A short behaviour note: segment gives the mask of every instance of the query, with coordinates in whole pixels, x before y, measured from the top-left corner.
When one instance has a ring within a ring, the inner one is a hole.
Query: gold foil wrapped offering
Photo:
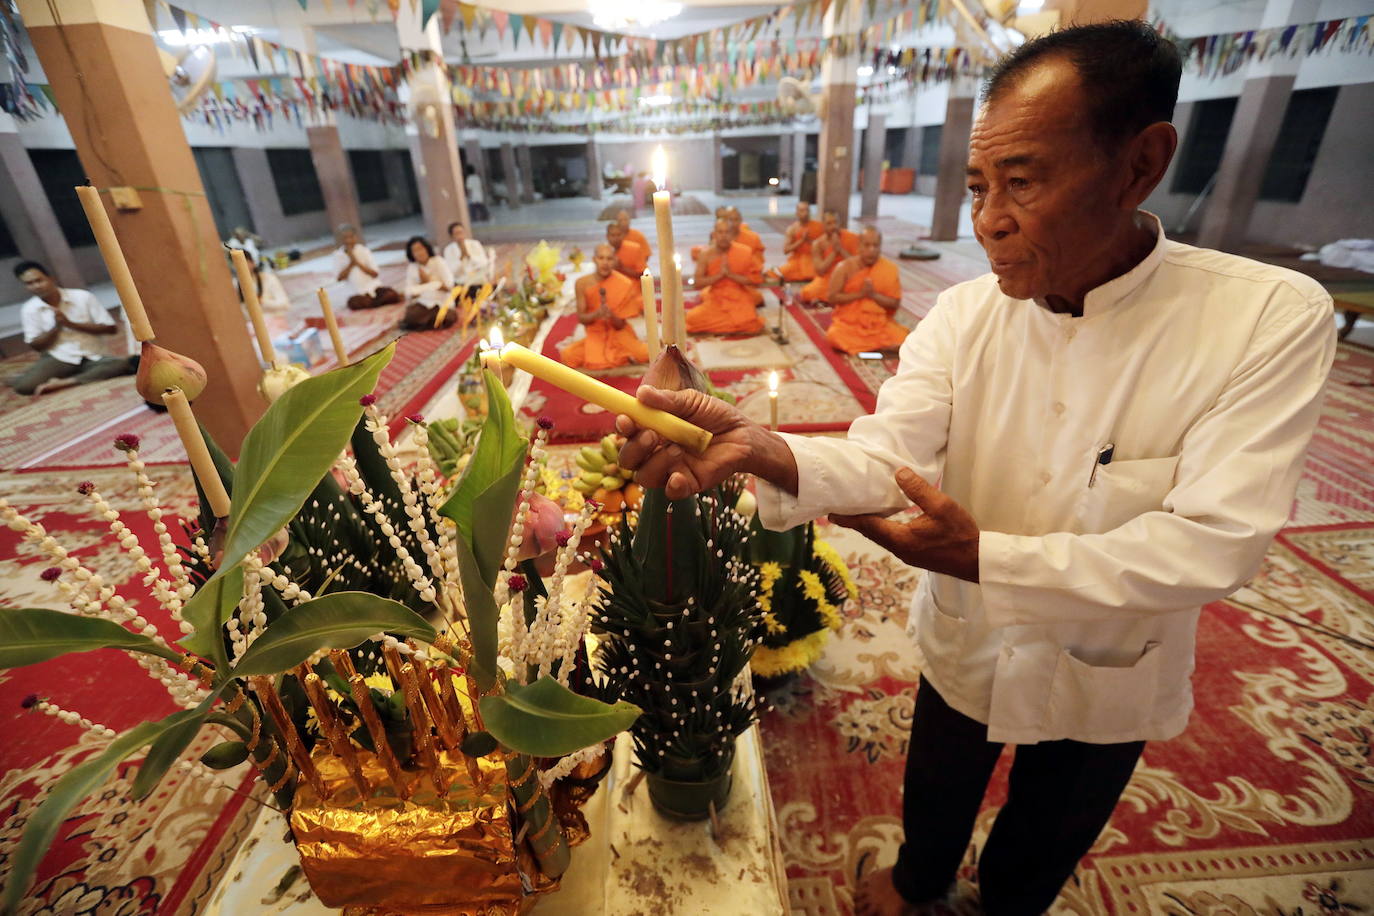
[[[327,791],[324,800],[307,781],[298,787],[290,820],[304,871],[316,895],[329,907],[347,907],[352,914],[431,913],[441,916],[516,916],[526,910],[536,894],[556,887],[540,876],[526,852],[515,852],[504,764],[498,753],[476,760],[483,781],[475,787],[459,755],[440,749],[437,765],[447,791],[440,797],[429,774],[422,769],[404,771],[406,799],[398,796],[386,771],[375,755],[362,749],[356,753],[368,782],[377,788],[370,797],[362,798],[340,759],[324,751],[322,742],[313,757]]]

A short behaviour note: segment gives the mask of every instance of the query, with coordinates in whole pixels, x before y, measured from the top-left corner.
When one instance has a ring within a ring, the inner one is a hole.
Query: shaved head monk
[[[600,244],[594,251],[595,272],[581,277],[576,281],[575,290],[579,318],[587,336],[560,350],[560,358],[569,367],[596,370],[612,369],[631,363],[647,363],[649,355],[646,346],[636,335],[626,320],[642,313],[643,307],[640,283],[625,276],[616,269],[616,253],[610,244]]]
[[[779,270],[779,274],[783,280],[791,282],[812,280],[816,276],[813,255],[813,243],[825,232],[823,223],[812,218],[810,204],[804,201],[799,201],[796,208],[796,220],[787,230],[784,241],[783,252],[788,258]]]
[[[627,238],[627,229],[616,220],[607,224],[607,239],[615,254],[616,260],[615,269],[628,277],[637,281],[648,265],[648,249]]]
[[[686,312],[686,329],[690,332],[728,335],[757,333],[764,328],[755,308],[755,296],[762,273],[749,246],[732,240],[730,223],[723,219],[716,222],[711,246],[701,251],[696,261],[695,287],[701,291],[701,305]]]
[[[626,239],[636,243],[644,250],[646,261],[652,258],[652,247],[643,233],[631,226],[631,215],[628,209],[621,209],[617,212],[615,221],[625,229]]]
[[[841,227],[835,211],[826,211],[822,217],[823,231],[811,246],[815,278],[798,293],[802,301],[808,303],[827,301],[831,275],[845,257],[857,255],[859,247],[859,240],[856,234]]]
[[[894,350],[900,346],[910,331],[892,319],[901,301],[900,281],[896,264],[881,256],[882,233],[875,228],[868,227],[860,235],[859,254],[842,261],[830,278],[828,301],[836,307],[827,337],[832,346],[852,354],[868,351]]]

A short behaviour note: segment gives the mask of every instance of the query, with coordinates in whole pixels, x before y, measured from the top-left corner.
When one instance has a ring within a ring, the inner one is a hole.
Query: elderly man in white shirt
[[[455,285],[468,287],[470,293],[475,293],[476,289],[484,284],[492,282],[495,269],[495,261],[483,244],[470,236],[465,226],[460,222],[449,223],[447,231],[451,240],[443,249],[443,258],[452,273]]]
[[[363,244],[356,229],[352,225],[342,224],[336,231],[340,246],[334,253],[335,265],[339,270],[335,281],[350,283],[355,293],[347,299],[347,307],[352,310],[363,310],[402,302],[402,297],[399,292],[380,283],[380,272],[370,249]]]
[[[913,602],[912,623],[926,663],[917,697],[902,804],[906,837],[895,866],[866,875],[856,894],[861,916],[920,913],[943,899],[967,847],[986,785],[1004,744],[1016,744],[1008,797],[978,858],[981,907],[992,916],[1042,913],[1105,826],[1147,741],[1165,741],[1184,730],[1193,701],[1190,683],[1200,606],[1229,594],[1253,575],[1289,511],[1335,349],[1331,301],[1318,284],[1297,273],[1167,240],[1157,218],[1138,209],[1163,176],[1177,144],[1172,117],[1181,67],[1175,48],[1142,23],[1117,22],[1065,29],[1024,44],[993,69],[971,137],[968,167],[975,233],[989,257],[992,273],[948,289],[903,345],[899,371],[880,391],[876,413],[853,422],[847,440],[775,435],[701,392],[640,389],[641,401],[682,415],[716,434],[705,456],[691,455],[621,416],[622,463],[675,498],[702,490],[741,470],[759,476],[759,512],[769,528],[786,528],[827,513],[926,571]],[[910,522],[885,517],[914,505],[923,512]]]
[[[15,266],[15,275],[33,295],[21,306],[21,324],[25,342],[40,353],[37,362],[7,382],[17,393],[30,395],[133,373],[137,367],[136,358],[110,356],[102,339],[117,333],[116,322],[90,291],[59,287],[46,267],[34,261],[24,261]]]

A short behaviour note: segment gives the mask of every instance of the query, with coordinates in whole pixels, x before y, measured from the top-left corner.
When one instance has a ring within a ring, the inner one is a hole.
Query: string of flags
[[[1276,56],[1306,56],[1336,50],[1345,53],[1374,53],[1374,30],[1371,26],[1371,15],[1354,17],[1188,38],[1179,37],[1161,20],[1154,21],[1156,30],[1169,37],[1178,45],[1183,56],[1185,70],[1191,69],[1207,79],[1234,73],[1251,61],[1263,62]]]

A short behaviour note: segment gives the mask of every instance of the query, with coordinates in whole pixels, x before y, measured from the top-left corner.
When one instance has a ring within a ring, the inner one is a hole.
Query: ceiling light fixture
[[[652,107],[660,107],[672,104],[674,98],[670,95],[658,94],[656,95],[646,96],[639,99],[641,105]]]
[[[597,28],[612,30],[631,28],[646,28],[677,16],[682,12],[683,4],[662,0],[590,0],[589,9]]]
[[[210,29],[194,28],[183,30],[171,29],[158,31],[158,37],[165,45],[174,47],[211,45],[229,42],[244,35],[253,33],[256,29],[246,26],[235,26],[230,29]]]
[[[868,77],[872,75],[874,71],[873,67],[869,65],[864,65],[857,68],[856,72],[859,77]]]

